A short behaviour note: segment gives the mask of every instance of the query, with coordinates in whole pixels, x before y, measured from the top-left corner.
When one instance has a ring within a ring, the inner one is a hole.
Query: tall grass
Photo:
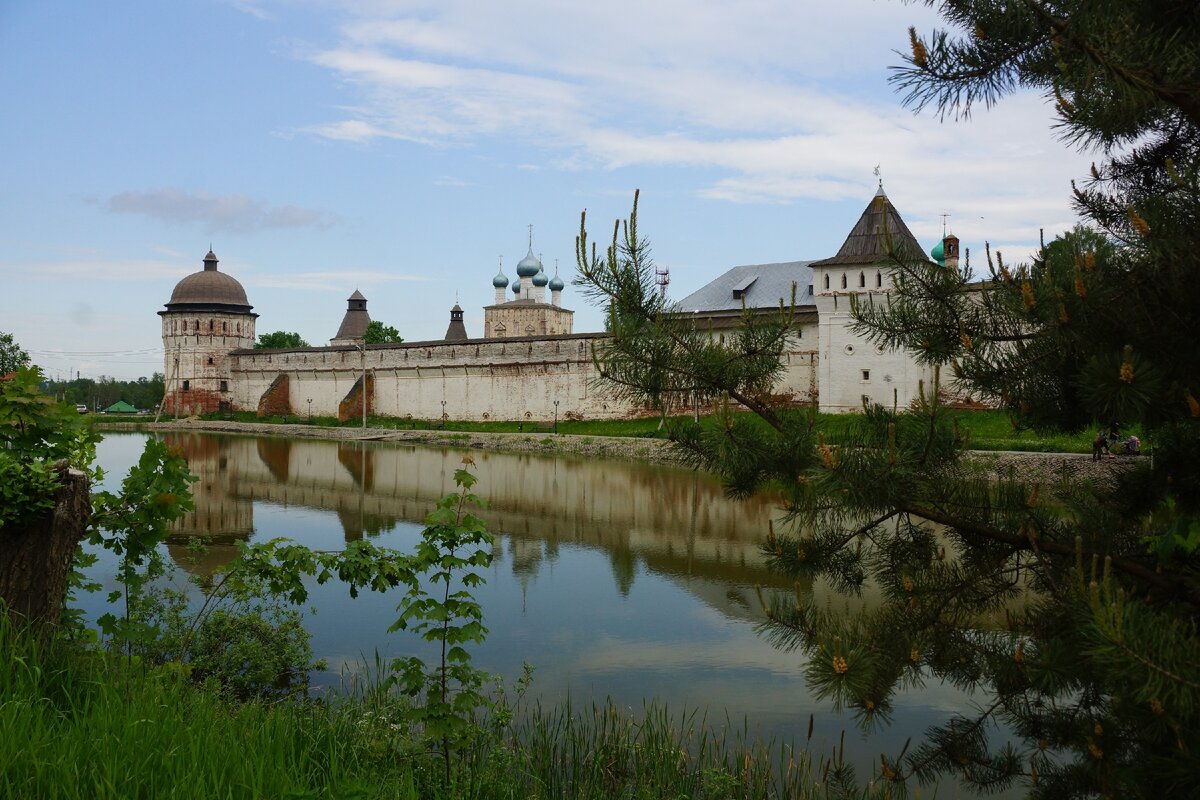
[[[388,776],[362,760],[350,718],[318,703],[268,705],[230,701],[211,688],[195,685],[178,669],[144,668],[102,652],[57,643],[45,647],[0,620],[0,798],[198,798],[348,796],[356,792],[383,797]]]
[[[753,742],[744,730],[732,740],[714,733],[701,714],[673,715],[661,706],[648,705],[639,716],[607,705],[592,705],[577,714],[567,702],[547,710],[510,708],[503,699],[481,712],[475,734],[456,754],[452,783],[447,787],[435,754],[405,711],[411,701],[388,692],[378,680],[368,690],[329,701],[239,702],[193,682],[180,667],[152,667],[62,642],[44,646],[13,628],[0,617],[0,798],[106,800],[110,798],[395,798],[399,800],[467,798],[577,798],[587,800],[618,798],[809,798],[833,796],[812,771],[805,753]]]

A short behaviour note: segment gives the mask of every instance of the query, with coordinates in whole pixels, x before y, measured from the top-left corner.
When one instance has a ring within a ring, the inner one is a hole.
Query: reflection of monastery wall
[[[773,509],[769,501],[730,502],[724,499],[719,484],[707,475],[660,466],[621,464],[619,470],[607,462],[471,451],[478,482],[475,491],[490,503],[484,514],[491,530],[521,539],[550,539],[651,556],[700,564],[756,565],[755,572],[763,572],[757,551]],[[184,444],[192,470],[201,477],[197,505],[213,503],[205,517],[215,517],[236,507],[249,511],[250,500],[336,511],[345,526],[358,521],[362,527],[345,530],[347,538],[355,538],[376,519],[422,521],[439,498],[454,490],[453,471],[461,466],[462,452],[430,448],[240,437],[169,437],[173,444]],[[205,533],[202,527],[185,525],[196,536]],[[198,438],[205,442],[203,449],[185,440]],[[244,519],[247,534],[253,521]]]
[[[718,610],[736,617],[758,617],[754,585],[792,591],[792,580],[767,571],[758,549],[776,510],[770,500],[728,501],[712,477],[680,468],[519,454],[470,451],[479,481],[474,491],[490,503],[482,515],[497,538],[497,557],[506,550],[512,572],[523,580],[531,579],[564,543],[606,552],[620,592],[628,591],[640,566],[670,579]],[[174,560],[192,571],[208,573],[236,556],[232,540],[249,538],[253,530],[252,506],[256,502],[333,512],[338,518],[345,542],[392,529],[400,519],[419,525],[442,496],[456,489],[452,477],[467,452],[377,443],[315,441],[171,433],[166,441],[182,449],[196,475],[196,510],[172,527],[169,549]],[[819,583],[809,588],[824,603],[860,605],[876,592],[868,587],[866,598],[847,598]],[[186,540],[194,535],[210,542],[210,552],[196,564],[187,562]]]
[[[360,378],[364,366],[375,377],[369,407],[374,414],[439,420],[444,412],[450,419],[502,420],[547,420],[555,417],[555,400],[559,417],[613,418],[629,416],[637,411],[594,385],[597,377],[590,350],[601,334],[583,334],[535,338],[424,342],[376,346],[264,351],[238,350],[229,356],[236,408],[255,409],[272,382],[281,374],[288,377],[288,399],[293,414],[337,415],[339,405]]]

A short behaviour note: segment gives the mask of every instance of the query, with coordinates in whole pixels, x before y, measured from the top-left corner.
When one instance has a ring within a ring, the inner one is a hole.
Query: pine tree
[[[847,593],[874,586],[884,598],[876,609],[850,617],[815,606],[808,595],[763,596],[765,634],[780,646],[805,653],[808,677],[821,694],[856,710],[865,726],[888,720],[895,691],[934,678],[974,692],[978,707],[926,732],[913,747],[882,756],[878,776],[902,792],[947,775],[984,790],[1019,785],[1036,797],[1184,797],[1200,783],[1200,349],[1195,342],[1200,293],[1200,10],[1191,2],[1018,2],[942,2],[938,11],[964,35],[911,36],[912,56],[894,78],[912,103],[953,117],[1024,86],[1044,90],[1057,105],[1061,134],[1072,144],[1094,148],[1102,162],[1073,196],[1087,223],[1047,244],[1029,265],[1011,265],[989,252],[985,280],[894,250],[886,261],[896,288],[886,306],[856,306],[857,330],[882,345],[911,349],[937,376],[910,410],[869,407],[839,436],[826,435],[812,412],[779,406],[769,395],[792,318],[785,299],[776,320],[746,315],[742,328],[721,334],[701,329],[657,295],[648,244],[637,235],[636,210],[600,256],[581,230],[577,253],[583,285],[608,308],[611,340],[594,354],[602,374],[627,397],[668,409],[700,396],[714,404],[712,424],[675,423],[670,434],[693,463],[720,474],[734,495],[770,488],[785,497],[788,519],[765,538],[771,567],[796,576],[820,577]],[[949,421],[939,398],[944,384],[1009,409],[1016,423],[1074,431],[1093,422],[1140,422],[1155,443],[1154,459],[1097,484],[1058,475],[998,473],[968,454],[970,432]]]

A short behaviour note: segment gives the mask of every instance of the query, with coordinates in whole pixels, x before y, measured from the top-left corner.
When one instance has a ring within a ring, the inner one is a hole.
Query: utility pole
[[[362,408],[362,428],[365,430],[367,426],[367,377],[365,363],[365,342],[361,342],[359,346],[360,348],[362,377],[361,398]]]

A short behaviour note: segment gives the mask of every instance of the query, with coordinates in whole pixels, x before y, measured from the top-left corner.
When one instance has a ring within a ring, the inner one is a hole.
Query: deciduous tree
[[[277,331],[260,335],[258,341],[254,344],[255,349],[278,349],[308,347],[311,345],[295,332]]]
[[[364,344],[395,343],[401,343],[404,341],[395,327],[385,325],[381,322],[377,320],[372,320],[364,331],[363,340]]]
[[[0,332],[0,376],[13,372],[18,369],[29,365],[30,361],[28,354],[17,343],[13,335],[9,333]]]

